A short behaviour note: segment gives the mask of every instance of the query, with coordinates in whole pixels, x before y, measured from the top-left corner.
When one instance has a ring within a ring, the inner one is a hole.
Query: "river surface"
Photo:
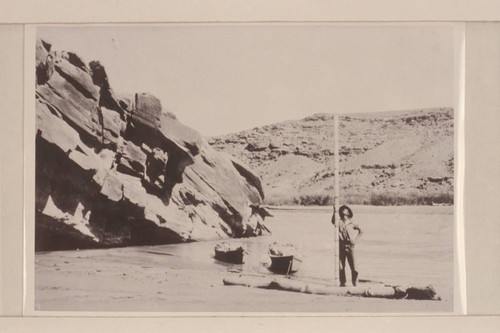
[[[355,223],[361,227],[363,234],[356,246],[356,264],[360,273],[359,278],[393,284],[431,283],[438,284],[453,284],[453,212],[451,207],[371,207],[361,206],[355,208]],[[331,214],[329,209],[321,208],[297,209],[272,209],[273,217],[267,218],[266,225],[272,230],[272,235],[253,238],[233,240],[228,242],[242,243],[246,251],[243,265],[228,265],[213,260],[213,248],[218,241],[148,247],[153,251],[184,257],[190,261],[206,264],[214,263],[220,266],[249,273],[271,274],[267,268],[270,261],[267,253],[269,245],[275,241],[282,244],[294,244],[303,260],[300,270],[293,275],[297,277],[309,278],[327,281],[331,281],[334,270],[333,227],[330,222]]]
[[[223,287],[221,281],[225,275],[237,272],[253,275],[272,275],[267,268],[270,262],[267,252],[269,245],[273,242],[294,244],[303,260],[300,270],[291,278],[326,284],[333,284],[334,264],[333,226],[330,222],[331,212],[329,208],[279,208],[270,210],[273,216],[266,219],[266,225],[272,231],[271,235],[245,239],[229,240],[229,242],[241,243],[246,251],[243,265],[235,265],[218,262],[213,258],[215,241],[168,245],[135,247],[101,250],[61,251],[36,254],[35,297],[38,309],[112,310],[197,311],[269,311],[261,302],[267,302],[267,306],[277,311],[298,311],[311,300],[313,296],[281,291],[267,291],[241,287]],[[432,303],[417,301],[412,305],[405,301],[394,301],[411,311],[452,311],[453,301],[454,220],[452,207],[387,207],[353,206],[354,220],[364,232],[356,245],[356,262],[360,283],[371,281],[395,285],[433,285],[444,300]],[[309,309],[325,311],[398,311],[398,305],[386,303],[391,300],[370,300],[359,306],[351,298],[343,308],[340,301],[335,304],[324,301],[326,296],[314,296],[318,306]],[[246,295],[246,301],[240,299],[235,304],[232,288],[242,288],[236,295]],[[378,309],[372,305],[378,302],[385,305]],[[350,281],[350,271],[347,269],[347,280]],[[75,301],[77,295],[86,295]]]

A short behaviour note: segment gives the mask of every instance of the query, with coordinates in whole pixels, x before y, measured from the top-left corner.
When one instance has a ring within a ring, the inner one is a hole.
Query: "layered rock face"
[[[212,239],[254,236],[266,231],[263,220],[267,213],[262,207],[263,192],[260,180],[246,166],[223,153],[217,152],[195,131],[181,124],[172,114],[163,112],[160,101],[148,93],[137,93],[132,96],[122,96],[112,91],[104,66],[95,60],[87,64],[75,53],[52,51],[49,42],[38,40],[36,46],[36,208],[35,247],[36,251],[100,247],[174,243]]]
[[[340,151],[340,194],[342,202],[360,204],[452,204],[454,196],[454,111],[451,107],[402,111],[355,114],[341,116],[339,129]],[[300,120],[292,120],[256,128],[238,133],[212,138],[209,142],[217,149],[237,157],[249,165],[261,177],[268,204],[330,204],[333,199],[334,176],[333,167],[333,114],[317,114]]]

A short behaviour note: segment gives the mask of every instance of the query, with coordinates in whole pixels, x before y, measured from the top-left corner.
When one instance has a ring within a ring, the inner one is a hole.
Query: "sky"
[[[37,36],[50,42],[55,50],[74,51],[87,62],[98,60],[105,66],[111,86],[118,93],[148,92],[160,98],[164,111],[173,112],[180,121],[207,136],[226,134],[291,119],[299,119],[318,113],[347,113],[389,111],[453,106],[453,29],[451,25],[386,24],[381,25],[285,24],[192,24],[93,26],[45,26],[37,28]]]

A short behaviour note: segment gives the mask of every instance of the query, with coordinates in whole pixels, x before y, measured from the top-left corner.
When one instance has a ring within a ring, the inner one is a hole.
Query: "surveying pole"
[[[334,114],[334,122],[333,126],[334,138],[334,198],[333,203],[335,208],[334,217],[335,222],[334,229],[334,282],[336,286],[340,285],[339,274],[339,228],[340,216],[338,211],[340,206],[339,191],[339,137],[339,114]]]

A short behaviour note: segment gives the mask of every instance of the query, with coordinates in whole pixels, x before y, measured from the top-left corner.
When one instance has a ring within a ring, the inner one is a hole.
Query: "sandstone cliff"
[[[348,203],[386,205],[452,204],[454,193],[454,113],[452,108],[436,108],[432,109],[343,115],[340,122],[340,175],[341,201]],[[304,119],[287,121],[210,139],[210,143],[216,148],[237,157],[249,165],[261,177],[268,204],[328,204],[332,202],[334,181],[333,164],[333,114],[317,114]]]
[[[223,238],[254,236],[265,232],[261,226],[266,213],[262,207],[263,190],[258,177],[244,165],[224,153],[217,152],[195,131],[179,123],[174,115],[162,111],[161,103],[157,98],[146,93],[137,93],[131,96],[123,96],[113,91],[104,66],[95,60],[88,64],[75,53],[52,50],[49,42],[38,40],[36,46],[36,226],[36,250],[50,250],[150,244],[160,244]]]

